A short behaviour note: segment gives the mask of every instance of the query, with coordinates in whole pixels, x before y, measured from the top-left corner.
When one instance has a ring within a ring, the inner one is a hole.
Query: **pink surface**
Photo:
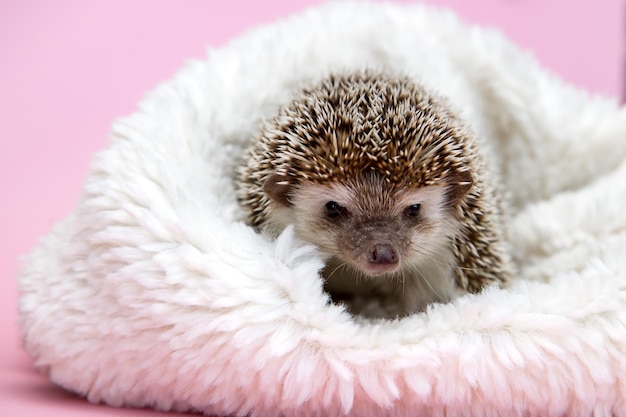
[[[14,280],[18,267],[17,257],[27,252],[52,225],[70,211],[78,196],[93,152],[106,146],[109,127],[114,118],[134,112],[136,102],[159,82],[168,79],[189,58],[203,58],[205,45],[217,47],[253,26],[272,21],[320,1],[249,1],[211,2],[207,1],[123,0],[59,0],[54,2],[5,0],[0,5],[0,188],[1,195],[0,240],[0,324],[2,331],[0,349],[0,416],[78,416],[111,415],[114,411],[107,407],[90,405],[52,385],[32,370],[31,359],[22,353],[17,328],[17,287]],[[622,90],[622,62],[624,5],[622,0],[585,1],[495,0],[433,0],[428,3],[450,6],[469,21],[498,27],[519,44],[534,51],[540,62],[570,82],[594,92],[619,97]],[[116,415],[157,415],[151,410],[114,410]]]

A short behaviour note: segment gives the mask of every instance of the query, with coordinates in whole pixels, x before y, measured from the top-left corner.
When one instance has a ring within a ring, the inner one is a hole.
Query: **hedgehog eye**
[[[421,207],[421,204],[414,204],[409,206],[405,209],[404,214],[408,217],[415,218],[419,215]]]
[[[347,209],[338,203],[334,201],[330,201],[325,204],[325,210],[326,214],[329,218],[334,219],[338,218],[347,214]]]

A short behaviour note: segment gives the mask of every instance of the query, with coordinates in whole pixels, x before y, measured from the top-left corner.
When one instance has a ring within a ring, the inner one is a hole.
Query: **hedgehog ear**
[[[459,173],[455,175],[449,180],[445,198],[446,198],[446,204],[450,207],[456,206],[467,193],[473,185],[473,179],[471,174],[469,171],[459,172]]]
[[[289,198],[292,186],[287,175],[283,175],[275,173],[270,175],[263,185],[263,190],[273,201],[288,207],[293,206]]]

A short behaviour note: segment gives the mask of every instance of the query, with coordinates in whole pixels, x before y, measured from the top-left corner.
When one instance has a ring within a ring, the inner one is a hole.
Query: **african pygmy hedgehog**
[[[327,262],[324,270],[325,288],[335,301],[345,303],[353,314],[391,318],[419,312],[429,303],[447,301],[465,292],[474,292],[491,283],[505,284],[512,274],[499,200],[474,133],[454,114],[447,103],[407,77],[390,76],[376,71],[331,75],[315,85],[303,90],[269,122],[265,124],[252,146],[239,173],[238,188],[240,202],[247,212],[250,225],[275,236],[292,223],[297,236],[316,245]]]

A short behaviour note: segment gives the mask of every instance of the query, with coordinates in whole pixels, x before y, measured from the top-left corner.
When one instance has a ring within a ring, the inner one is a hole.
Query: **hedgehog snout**
[[[400,266],[409,244],[407,237],[402,234],[398,225],[388,222],[367,221],[360,223],[352,223],[349,228],[349,232],[339,234],[343,237],[337,240],[338,248],[344,259],[352,264],[364,273],[371,275],[376,275],[395,272]]]
[[[368,252],[367,259],[370,264],[379,265],[396,265],[399,261],[399,257],[397,252],[395,248],[390,244],[384,244],[376,243]]]
[[[354,265],[363,272],[372,276],[389,273],[392,273],[398,269],[400,265],[402,256],[401,249],[398,245],[398,242],[388,239],[374,237],[369,239],[365,245],[354,249],[350,256]]]

